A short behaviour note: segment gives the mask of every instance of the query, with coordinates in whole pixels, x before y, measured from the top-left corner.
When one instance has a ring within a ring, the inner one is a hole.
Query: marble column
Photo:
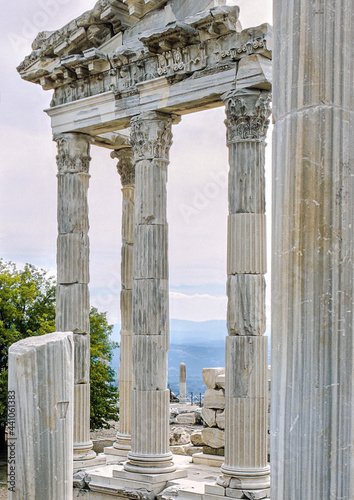
[[[9,350],[9,379],[8,448],[9,500],[40,499],[65,499],[69,500],[73,498],[72,478],[73,470],[73,363],[74,353],[72,333],[52,333],[46,335],[24,339],[12,345]]]
[[[185,363],[181,363],[180,366],[180,372],[179,391],[179,401],[182,405],[186,403],[186,367]]]
[[[168,256],[167,258],[168,232],[166,213],[166,194],[167,168],[169,161],[169,150],[172,143],[172,116],[157,112],[151,112],[134,117],[131,121],[131,143],[136,164],[135,169],[135,213],[133,291],[133,379],[132,402],[132,434],[131,447],[125,469],[129,471],[147,473],[157,473],[173,471],[172,454],[169,449],[169,391],[167,387],[167,360],[169,341]]]
[[[54,137],[58,147],[57,163],[58,167],[58,229],[57,254],[56,330],[60,332],[70,331],[74,333],[74,461],[91,459],[96,456],[90,436],[90,331],[89,312],[90,308],[89,295],[89,242],[88,233],[89,227],[87,198],[89,182],[90,147],[91,138],[83,134],[73,133],[66,133]]]
[[[265,330],[265,285],[264,276],[266,269],[265,178],[264,170],[265,152],[265,138],[269,121],[269,91],[246,90],[234,92],[228,95],[225,102],[227,118],[226,122],[229,153],[229,209],[228,224],[227,291],[228,299],[227,318],[228,336],[226,340],[225,462],[221,468],[224,475],[218,478],[218,484],[235,490],[232,495],[241,498],[256,491],[256,498],[269,497],[270,468],[267,462],[267,365],[267,337],[263,337]]]
[[[117,435],[117,440],[112,447],[122,456],[126,456],[127,452],[131,449],[131,403],[132,381],[132,344],[133,338],[132,315],[133,271],[134,216],[135,164],[132,149],[129,147],[112,152],[111,156],[118,159],[117,170],[121,177],[123,201],[122,202],[122,239],[121,262],[121,323],[120,364],[118,377],[118,381],[120,400],[120,429]]]
[[[273,204],[272,309],[272,369],[271,434],[272,500],[319,499],[334,499],[349,500],[354,498],[354,389],[353,272],[354,250],[353,240],[354,180],[354,58],[354,4],[352,0],[274,0],[275,44],[273,58],[274,64]]]

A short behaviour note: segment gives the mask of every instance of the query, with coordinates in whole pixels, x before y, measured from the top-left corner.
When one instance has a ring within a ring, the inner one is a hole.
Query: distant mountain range
[[[179,394],[179,369],[181,361],[186,364],[187,382],[187,394],[193,393],[194,397],[204,394],[206,387],[203,382],[202,377],[202,368],[209,367],[221,367],[225,366],[225,338],[227,334],[226,321],[218,320],[199,322],[172,319],[170,322],[170,347],[168,359],[169,366],[168,371],[168,380],[169,386],[174,393]],[[112,367],[117,370],[119,363],[119,349],[116,349],[112,363]],[[115,325],[113,336],[114,340],[119,342],[120,338],[119,333],[120,325]],[[269,343],[269,362],[270,364],[270,341]]]

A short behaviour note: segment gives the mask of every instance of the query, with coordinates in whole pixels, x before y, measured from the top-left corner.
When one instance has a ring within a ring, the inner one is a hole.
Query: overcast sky
[[[56,148],[52,141],[50,120],[42,110],[49,107],[52,91],[44,92],[40,86],[22,81],[15,68],[31,50],[31,43],[39,31],[57,29],[95,5],[95,0],[17,0],[8,3],[2,11],[0,22],[1,56],[0,105],[0,147],[1,153],[0,176],[0,257],[22,265],[27,262],[56,273]],[[184,116],[180,124],[174,127],[174,142],[170,155],[168,198],[170,288],[170,318],[200,321],[226,318],[226,297],[225,293],[226,269],[227,173],[228,167],[223,108],[210,111]],[[91,255],[90,259],[91,281],[90,286],[91,304],[108,313],[109,322],[119,323],[121,194],[120,179],[108,150],[94,147],[92,151],[91,177],[89,194]],[[271,0],[239,0],[240,20],[244,28],[272,21]],[[270,174],[270,147],[267,147],[267,202],[268,226],[270,226],[271,179]]]

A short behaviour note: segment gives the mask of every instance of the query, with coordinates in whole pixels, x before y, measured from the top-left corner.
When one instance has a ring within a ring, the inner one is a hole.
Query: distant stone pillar
[[[72,480],[73,468],[73,362],[74,350],[72,333],[54,333],[46,335],[24,339],[12,345],[9,351],[9,371],[8,458],[9,500],[42,499],[64,499],[71,500],[73,496]]]
[[[265,329],[265,285],[264,276],[266,269],[265,179],[264,172],[265,148],[265,138],[269,121],[269,92],[247,91],[229,93],[226,99],[227,129],[227,139],[229,150],[229,206],[228,229],[228,255],[227,262],[228,276],[227,289],[228,301],[227,318],[228,336],[226,340],[225,435],[225,462],[221,468],[224,475],[218,478],[219,484],[232,489],[249,492],[257,490],[257,498],[269,497],[270,475],[270,468],[267,462],[267,365],[267,338],[263,336]]]
[[[179,402],[185,405],[186,401],[186,367],[185,363],[181,363],[180,366],[180,374],[179,393],[180,391],[179,398]]]
[[[273,56],[274,66],[273,203],[272,309],[271,461],[272,465],[272,500],[314,499],[352,500],[354,496],[354,333],[353,329],[354,195],[354,63],[353,58],[354,36],[354,2],[350,0],[274,0],[275,45]]]
[[[135,211],[133,293],[133,380],[132,403],[132,443],[125,469],[129,471],[148,473],[168,472],[175,469],[169,447],[169,391],[167,387],[167,359],[169,344],[168,255],[167,257],[168,231],[166,213],[166,194],[167,168],[169,161],[169,150],[172,143],[172,116],[157,112],[151,112],[134,117],[131,121],[131,143],[136,164],[135,171]]]
[[[74,365],[74,461],[91,459],[96,456],[90,436],[90,327],[89,316],[90,306],[88,285],[89,281],[89,242],[88,233],[89,227],[87,198],[89,182],[90,147],[91,138],[83,134],[73,133],[67,133],[53,137],[58,146],[57,164],[58,168],[58,230],[57,253],[56,329],[60,332],[70,331],[74,332],[74,344],[75,348]]]
[[[134,222],[134,199],[135,177],[135,165],[132,148],[124,148],[111,153],[112,158],[118,158],[117,170],[121,177],[123,199],[122,208],[122,239],[121,262],[121,331],[120,354],[120,363],[118,380],[120,404],[120,429],[117,435],[117,440],[113,446],[124,457],[131,448],[131,403],[132,381],[132,342],[133,338],[132,315],[133,264]]]

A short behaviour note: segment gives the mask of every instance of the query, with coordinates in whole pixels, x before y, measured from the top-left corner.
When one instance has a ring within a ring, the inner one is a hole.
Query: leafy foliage
[[[55,331],[55,285],[53,277],[48,277],[46,272],[31,265],[27,264],[23,270],[18,270],[13,263],[0,260],[0,389],[0,427],[5,428],[7,417],[7,390],[8,368],[8,349],[15,342],[27,337],[49,333]]]
[[[118,410],[117,406],[118,398],[118,392],[117,388],[114,384],[115,380],[115,371],[109,366],[113,356],[113,350],[119,345],[115,342],[110,341],[110,336],[113,329],[113,325],[108,325],[106,313],[99,313],[96,308],[91,308],[90,315],[91,345],[91,357],[90,374],[91,394],[90,425],[92,429],[98,429],[104,427],[110,427],[108,420],[118,420]]]
[[[0,435],[3,434],[7,419],[8,350],[12,344],[24,338],[55,332],[55,281],[53,277],[48,277],[47,272],[27,263],[23,270],[18,270],[15,264],[0,259]],[[114,372],[109,365],[113,355],[113,349],[118,345],[110,340],[113,326],[109,325],[105,313],[99,313],[97,309],[91,308],[90,314],[91,336],[91,371],[90,375],[91,391],[91,428],[109,427],[107,420],[118,420],[118,413],[117,409],[118,391],[114,384],[115,378]]]

